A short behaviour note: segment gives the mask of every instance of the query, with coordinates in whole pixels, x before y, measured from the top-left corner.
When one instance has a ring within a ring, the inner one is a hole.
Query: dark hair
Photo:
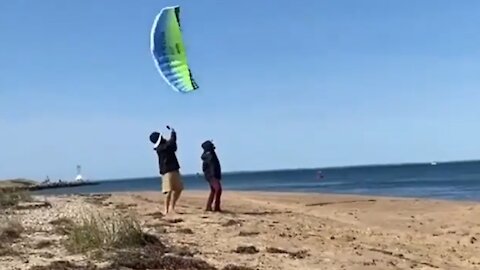
[[[158,132],[152,132],[149,137],[149,138],[152,144],[153,142],[153,144],[157,143],[158,140],[160,136],[160,133]]]

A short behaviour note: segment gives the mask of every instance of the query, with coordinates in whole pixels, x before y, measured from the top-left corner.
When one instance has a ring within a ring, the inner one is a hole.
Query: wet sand
[[[223,213],[203,212],[207,194],[203,192],[185,192],[179,202],[177,213],[166,216],[160,215],[163,208],[162,194],[156,192],[138,193],[117,193],[98,203],[84,203],[89,198],[84,196],[54,197],[44,198],[51,203],[52,207],[16,211],[9,214],[22,221],[26,229],[25,236],[13,245],[22,251],[23,256],[0,256],[1,269],[26,269],[36,264],[45,264],[56,259],[83,261],[88,260],[81,255],[70,255],[58,244],[59,236],[52,234],[49,221],[64,216],[74,217],[85,211],[109,211],[126,212],[136,215],[147,232],[158,235],[164,240],[181,247],[187,247],[194,257],[203,259],[220,269],[228,264],[250,267],[254,269],[374,269],[480,269],[480,203],[427,200],[315,194],[223,192]],[[55,243],[47,249],[36,249],[34,244],[49,238]]]

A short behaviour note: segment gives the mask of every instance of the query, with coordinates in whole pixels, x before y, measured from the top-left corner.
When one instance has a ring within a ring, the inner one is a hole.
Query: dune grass
[[[61,235],[68,235],[72,229],[75,224],[73,220],[69,218],[65,217],[61,217],[59,218],[58,218],[49,222],[50,224],[54,226],[54,232]]]
[[[111,250],[140,247],[154,241],[151,236],[146,235],[143,231],[139,223],[134,217],[117,215],[102,215],[93,213],[84,216],[77,222],[70,225],[67,232],[67,237],[66,246],[71,252],[80,253],[89,251],[102,250],[104,251]]]
[[[0,243],[9,243],[21,237],[21,235],[24,231],[24,228],[22,224],[17,220],[12,219],[8,218],[2,218],[0,222]]]
[[[66,234],[67,238],[65,243],[67,248],[70,252],[77,253],[91,254],[98,259],[101,258],[106,259],[111,262],[106,269],[119,269],[123,268],[134,269],[186,269],[213,270],[217,269],[203,260],[191,258],[191,254],[179,254],[176,256],[167,255],[166,252],[174,249],[167,247],[155,236],[144,233],[138,220],[133,216],[128,216],[117,214],[110,215],[89,213],[84,216],[77,222],[70,223],[63,220],[54,223],[62,224],[66,223],[69,224]]]
[[[22,234],[24,231],[24,227],[19,221],[3,217],[0,220],[0,256],[14,256],[19,254],[15,249],[13,249],[11,244],[17,240],[21,238]]]
[[[28,202],[32,201],[32,197],[31,196],[28,192],[22,191],[14,192],[10,192],[0,191],[0,209],[3,209],[13,207],[17,205],[21,202]]]

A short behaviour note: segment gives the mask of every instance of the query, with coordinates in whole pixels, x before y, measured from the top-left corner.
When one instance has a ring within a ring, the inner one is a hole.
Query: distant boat
[[[430,164],[433,166],[437,165],[437,162],[431,162]]]

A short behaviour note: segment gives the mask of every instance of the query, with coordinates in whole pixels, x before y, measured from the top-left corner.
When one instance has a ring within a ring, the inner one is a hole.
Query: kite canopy
[[[153,58],[158,70],[167,83],[176,91],[184,93],[191,92],[199,88],[194,80],[187,61],[186,51],[184,46],[180,24],[180,6],[174,6],[172,7],[166,7],[162,9],[155,19],[151,31],[151,50]]]

